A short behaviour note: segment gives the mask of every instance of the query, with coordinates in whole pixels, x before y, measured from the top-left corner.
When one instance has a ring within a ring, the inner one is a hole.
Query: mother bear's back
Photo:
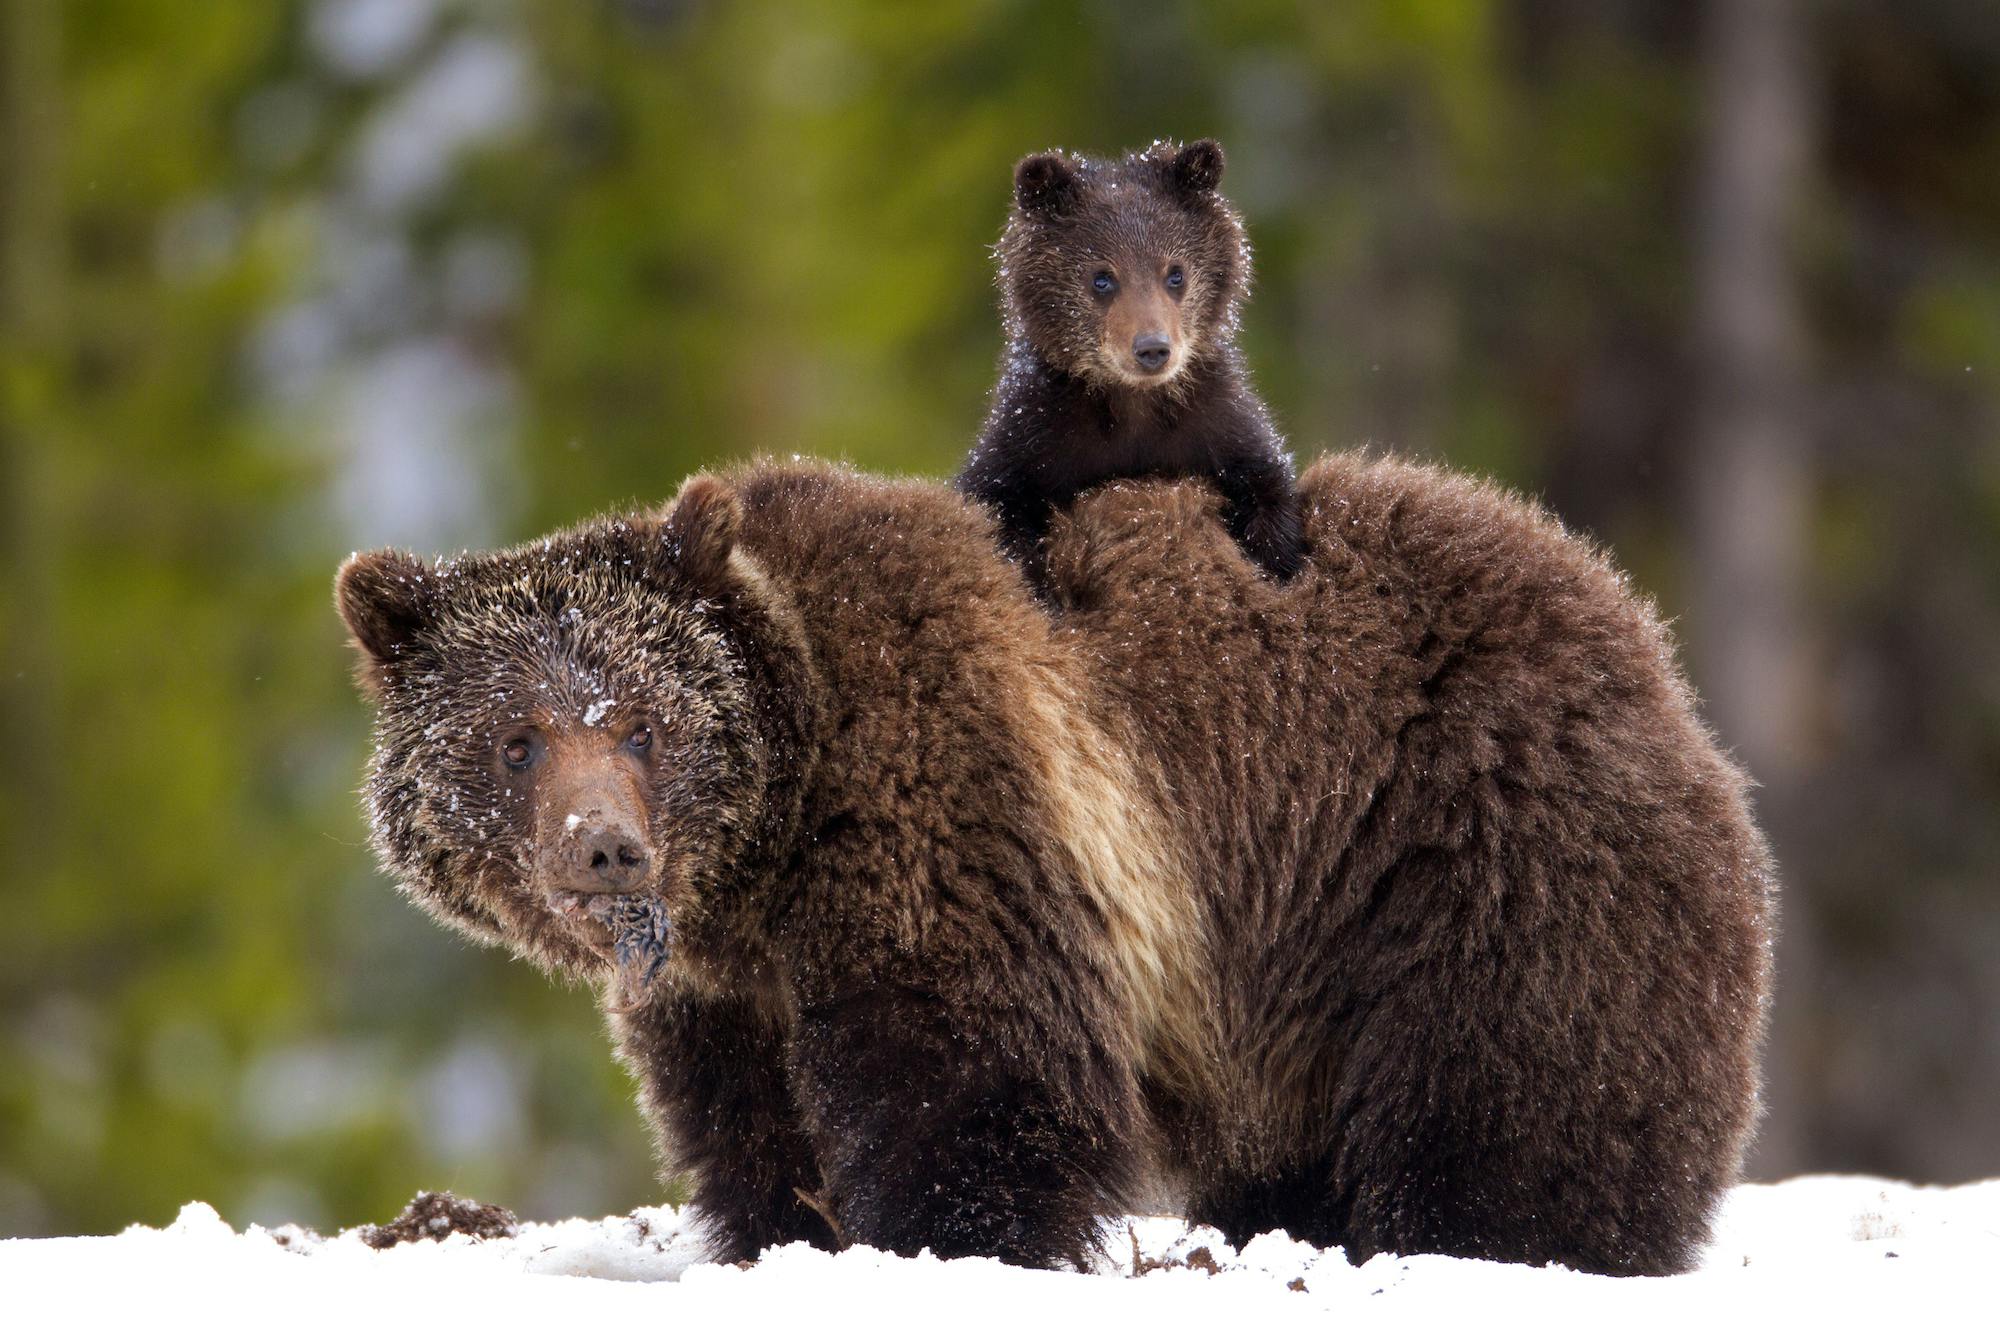
[[[1049,567],[1060,633],[1091,665],[1093,684],[1159,764],[1165,796],[1196,862],[1226,1065],[1207,1098],[1169,1098],[1167,1133],[1195,1177],[1196,1212],[1222,1225],[1286,1214],[1294,1233],[1347,1243],[1352,1258],[1381,1249],[1538,1256],[1614,1271],[1673,1271],[1688,1262],[1721,1191],[1733,1182],[1754,1114],[1768,959],[1771,865],[1748,813],[1744,780],[1701,725],[1660,621],[1599,556],[1538,511],[1492,488],[1414,465],[1335,455],[1302,477],[1310,568],[1286,586],[1258,578],[1216,523],[1214,495],[1196,484],[1122,483],[1087,497],[1051,535]]]

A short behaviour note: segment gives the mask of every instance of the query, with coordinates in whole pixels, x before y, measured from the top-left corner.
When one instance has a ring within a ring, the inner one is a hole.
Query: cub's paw
[[[1295,501],[1263,506],[1251,513],[1243,524],[1239,540],[1246,554],[1277,581],[1284,582],[1297,574],[1305,564],[1305,542],[1302,523]]]

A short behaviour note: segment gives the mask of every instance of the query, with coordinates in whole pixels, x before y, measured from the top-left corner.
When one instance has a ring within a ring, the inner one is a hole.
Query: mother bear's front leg
[[[794,1045],[799,1094],[827,1182],[828,1201],[849,1240],[904,1254],[928,1249],[942,1258],[985,1255],[1026,1266],[1085,1265],[1097,1238],[1097,1217],[1122,1201],[1135,1171],[1133,1120],[1140,1115],[1131,1076],[1113,1055],[1057,1015],[1030,1013],[1009,999],[981,1009],[943,998],[936,983],[857,978],[852,984],[800,1011]]]
[[[640,1080],[643,1100],[659,1137],[662,1161],[683,1173],[712,1240],[712,1258],[726,1262],[752,1260],[768,1246],[799,1240],[832,1249],[837,1239],[824,1219],[803,1201],[799,1192],[821,1189],[821,1172],[801,1124],[786,1063],[787,1044],[781,1023],[746,997],[701,996],[660,988],[635,1010],[613,1014],[621,1056]]]

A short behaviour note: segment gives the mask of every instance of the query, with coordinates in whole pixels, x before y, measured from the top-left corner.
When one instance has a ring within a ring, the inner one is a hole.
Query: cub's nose
[[[1148,372],[1156,372],[1164,368],[1170,355],[1172,346],[1168,338],[1158,333],[1145,333],[1136,337],[1133,344],[1133,354],[1140,366]]]
[[[650,855],[643,843],[631,830],[616,824],[593,824],[578,829],[567,844],[568,877],[575,886],[614,891],[627,891],[644,884],[650,864]]]

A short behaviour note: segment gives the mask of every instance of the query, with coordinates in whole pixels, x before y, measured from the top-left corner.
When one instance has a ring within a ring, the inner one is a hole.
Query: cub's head
[[[433,563],[392,550],[355,555],[338,572],[335,597],[358,654],[358,678],[377,709],[376,743],[366,790],[377,854],[413,898],[444,921],[551,967],[597,974],[626,952],[617,933],[636,907],[666,928],[714,911],[713,886],[759,827],[770,755],[742,631],[763,582],[733,549],[742,509],[725,483],[703,476],[691,482],[664,519],[600,520],[512,550]]]
[[[1214,140],[1200,140],[1182,147],[1164,141],[1117,161],[1098,161],[1049,152],[1026,157],[1016,167],[1013,211],[998,247],[999,279],[1010,337],[1025,338],[1051,365],[1096,384],[1131,391],[1171,387],[1190,365],[1227,347],[1234,339],[1239,303],[1249,281],[1249,251],[1240,219],[1217,190],[1225,159]]]

